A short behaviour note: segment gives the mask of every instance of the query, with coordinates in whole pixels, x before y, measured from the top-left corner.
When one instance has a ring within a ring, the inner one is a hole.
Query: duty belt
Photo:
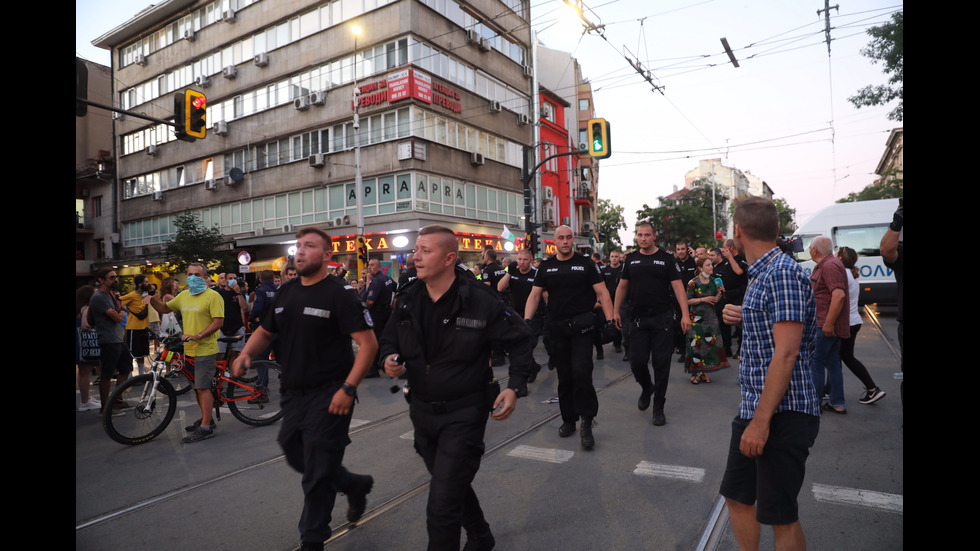
[[[426,413],[439,415],[449,413],[462,408],[473,406],[485,405],[486,395],[482,392],[478,392],[454,400],[431,402],[427,402],[414,398],[411,403],[411,409],[419,410]]]

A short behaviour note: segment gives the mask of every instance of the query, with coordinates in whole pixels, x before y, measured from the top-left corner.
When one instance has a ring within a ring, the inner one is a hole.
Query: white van
[[[886,231],[899,204],[899,198],[889,199],[834,204],[819,211],[803,224],[793,236],[797,259],[809,276],[815,264],[809,256],[809,246],[813,238],[824,234],[832,239],[835,252],[839,247],[847,246],[855,250],[859,256],[858,260],[860,293],[859,304],[875,303],[884,304],[897,304],[897,287],[893,271],[884,265],[880,252],[880,242]],[[802,252],[800,252],[798,243],[802,243]]]

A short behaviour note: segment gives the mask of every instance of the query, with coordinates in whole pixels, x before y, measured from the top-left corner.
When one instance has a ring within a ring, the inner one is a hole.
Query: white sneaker
[[[93,397],[88,402],[80,404],[77,410],[81,412],[84,411],[97,410],[101,408],[101,402],[97,399]]]

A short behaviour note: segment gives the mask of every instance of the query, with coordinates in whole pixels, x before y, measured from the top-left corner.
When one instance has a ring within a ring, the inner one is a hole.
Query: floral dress
[[[710,372],[730,367],[718,329],[719,325],[716,313],[713,305],[705,303],[689,306],[692,325],[691,330],[686,333],[686,343],[685,372],[692,373]],[[719,290],[713,279],[707,283],[702,283],[700,277],[696,277],[689,282],[687,289],[688,298],[700,298],[717,295]]]

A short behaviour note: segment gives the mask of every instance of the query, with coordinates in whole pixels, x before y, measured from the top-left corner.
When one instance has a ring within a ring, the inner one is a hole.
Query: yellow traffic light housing
[[[175,134],[178,139],[187,141],[206,138],[206,111],[207,103],[206,96],[200,92],[188,89],[181,93],[174,94],[174,103]]]
[[[610,131],[610,124],[604,119],[598,118],[588,120],[587,133],[589,155],[594,158],[601,159],[608,158],[611,154]]]

